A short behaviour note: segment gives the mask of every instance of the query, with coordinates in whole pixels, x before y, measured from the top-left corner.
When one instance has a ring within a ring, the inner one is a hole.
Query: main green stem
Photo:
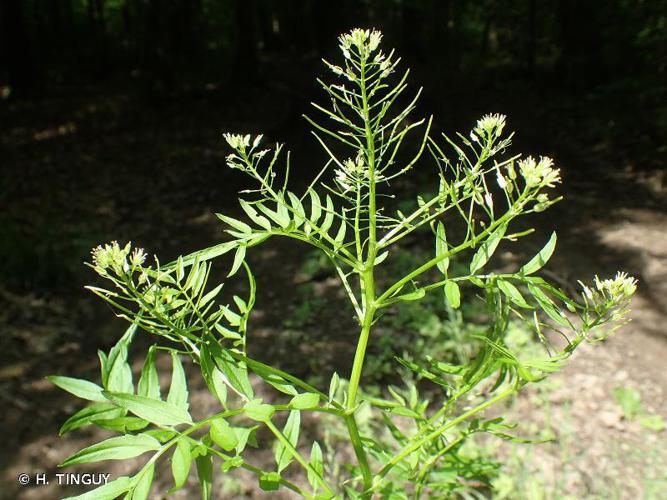
[[[366,158],[368,169],[368,227],[367,254],[363,270],[360,274],[360,279],[363,291],[363,315],[362,326],[356,350],[348,389],[347,410],[348,414],[346,421],[351,441],[363,476],[364,490],[361,498],[366,499],[370,498],[373,480],[366,453],[363,446],[356,421],[355,414],[358,390],[366,352],[376,310],[374,266],[377,249],[376,222],[376,175],[374,134],[372,129],[370,115],[366,85],[365,62],[366,55],[362,55],[361,67],[360,90],[361,91],[366,141]],[[356,220],[357,225],[359,216],[357,211]]]

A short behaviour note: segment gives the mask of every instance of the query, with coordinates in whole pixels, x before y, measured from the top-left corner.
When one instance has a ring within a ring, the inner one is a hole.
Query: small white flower
[[[92,259],[94,266],[100,270],[105,270],[111,267],[114,271],[119,272],[127,269],[128,265],[126,260],[131,248],[131,244],[129,242],[125,247],[121,248],[117,241],[112,242],[103,246],[100,245],[92,250]]]
[[[392,62],[388,59],[383,61],[382,61],[380,65],[380,68],[382,72],[381,76],[384,78],[390,74],[391,72]]]
[[[538,163],[531,155],[528,158],[519,160],[518,165],[521,173],[528,187],[542,187],[540,186],[554,187],[555,183],[560,182],[560,173],[559,169],[553,168],[553,160],[547,157],[541,157]]]
[[[495,113],[497,114],[488,114],[479,119],[474,130],[476,132],[481,136],[487,136],[495,139],[501,135],[505,125],[506,116],[501,114]]]
[[[590,288],[585,285],[582,284],[583,292],[584,295],[590,300],[591,300],[594,298],[593,293]]]
[[[637,287],[637,280],[624,272],[618,272],[613,279],[600,280],[596,275],[594,279],[595,285],[598,291],[609,296],[610,299],[618,300],[632,296],[635,292]]]
[[[492,212],[493,210],[493,201],[492,194],[487,192],[484,196],[484,199],[487,205],[490,209]]]
[[[373,31],[356,28],[345,34],[339,37],[339,46],[345,58],[350,60],[351,56],[350,51],[351,47],[355,47],[358,53],[364,56],[368,56],[379,47],[382,37],[381,31],[373,30]]]
[[[381,32],[374,30],[370,33],[368,45],[369,51],[370,52],[372,52],[377,49],[381,41],[382,37],[382,36]]]
[[[506,190],[507,186],[507,182],[505,178],[499,170],[497,172],[497,182],[500,188],[504,190]]]
[[[141,266],[145,261],[146,257],[146,254],[144,250],[140,248],[135,248],[132,253],[130,260],[131,265],[135,267]]]
[[[243,150],[250,145],[250,141],[251,135],[245,135],[226,133],[222,135],[226,141],[229,145],[231,147],[236,150]]]

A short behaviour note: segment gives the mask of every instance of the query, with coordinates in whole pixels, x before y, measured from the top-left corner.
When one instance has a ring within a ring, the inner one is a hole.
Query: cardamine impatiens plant
[[[97,383],[60,376],[49,377],[55,385],[91,403],[63,423],[61,434],[92,425],[118,434],[70,455],[61,466],[145,456],[141,468],[76,498],[146,499],[150,494],[156,464],[163,459],[171,464],[174,491],[184,486],[193,466],[197,470],[202,499],[213,497],[213,476],[243,469],[256,475],[260,488],[267,491],[288,490],[303,498],[444,498],[489,489],[475,481],[479,467],[461,456],[461,446],[475,434],[486,433],[510,440],[513,426],[483,412],[561,368],[581,342],[602,339],[624,322],[637,281],[623,273],[584,286],[580,295],[573,298],[537,274],[555,251],[555,233],[532,259],[511,272],[493,273],[489,263],[497,249],[532,232],[513,228],[516,219],[544,210],[560,199],[548,193],[561,179],[551,159],[506,154],[511,142],[504,115],[490,114],[480,119],[469,134],[441,140],[431,136],[432,118],[417,121],[411,117],[420,93],[403,102],[408,72],[394,79],[400,60],[380,50],[381,33],[357,28],[339,38],[342,59],[338,65],[324,61],[336,83],[319,82],[329,97],[329,107],[313,104],[323,119],[306,118],[329,159],[303,193],[289,190],[289,156],[283,169],[282,145],[264,147],[261,136],[224,134],[231,151],[226,165],[250,178],[254,186],[239,197],[243,220],[218,213],[230,239],[166,264],[148,261],[145,251],[115,242],[93,249],[91,268],[111,283],[108,288],[89,287],[131,325],[109,353],[99,352],[101,379]],[[290,238],[308,244],[326,255],[349,301],[359,329],[351,372],[342,377],[333,372],[328,387],[318,387],[248,355],[256,285],[247,257],[270,237]],[[441,294],[450,309],[460,307],[462,287],[471,288],[485,302],[487,323],[474,357],[457,365],[436,359],[397,358],[397,365],[411,373],[403,388],[386,386],[380,395],[365,390],[363,378],[367,349],[382,332],[382,314],[406,301],[419,301],[428,294]],[[382,202],[391,196],[392,181],[408,173],[418,162],[431,164],[434,172],[433,195],[418,198],[413,212],[390,211]],[[322,444],[300,433],[303,413],[319,413],[342,422],[352,454],[344,464]],[[383,274],[383,266],[402,251],[398,242],[418,230],[432,237],[432,256],[397,280]],[[196,421],[191,417],[184,358],[197,366],[220,411]],[[542,356],[526,359],[511,350],[504,338],[512,316],[527,318],[544,348]],[[213,260],[232,251],[234,256],[228,279],[244,273],[249,284],[248,296],[221,300],[222,283],[208,285]],[[140,330],[158,340],[148,350],[136,385],[128,357],[129,346]],[[254,465],[247,446],[273,447],[275,462],[271,467]],[[170,388],[160,386],[155,358],[165,355],[172,359]],[[256,395],[257,384],[265,384],[275,395],[264,400]],[[429,398],[422,397],[413,379],[430,386]],[[410,155],[400,154],[411,141],[414,150]]]

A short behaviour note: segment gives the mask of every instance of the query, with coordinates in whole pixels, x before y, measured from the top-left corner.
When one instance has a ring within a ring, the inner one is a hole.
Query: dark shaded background
[[[436,131],[469,130],[484,112],[506,113],[519,151],[553,156],[562,168],[567,204],[558,205],[541,219],[546,231],[555,225],[565,242],[559,272],[566,283],[593,262],[603,270],[621,267],[642,275],[644,252],[666,261],[667,249],[650,243],[642,252],[603,243],[592,231],[600,222],[623,223],[629,211],[665,215],[665,157],[667,145],[667,0],[480,0],[269,1],[265,0],[5,0],[0,2],[0,348],[0,393],[7,450],[0,464],[31,461],[41,448],[23,449],[42,435],[53,436],[73,401],[42,383],[42,376],[54,372],[95,376],[94,349],[112,344],[122,326],[104,306],[81,289],[94,278],[82,264],[93,246],[112,239],[130,240],[167,259],[216,242],[223,236],[211,212],[236,209],[236,193],[245,180],[224,166],[224,131],[264,133],[269,141],[287,142],[294,155],[295,183],[307,183],[323,158],[301,117],[311,100],[325,101],[313,78],[325,74],[320,58],[337,59],[336,35],[353,27],[374,27],[383,30],[385,48],[396,47],[406,66],[412,68],[413,89],[425,86],[418,114],[434,113]],[[301,258],[299,252],[276,265],[270,255],[257,264],[269,298],[279,294]],[[652,308],[665,312],[659,289],[644,285],[642,292]],[[280,358],[279,342],[265,340],[266,358]],[[405,192],[425,187],[419,174]],[[349,353],[342,346],[338,362],[345,365]],[[281,320],[269,310],[268,321]],[[326,346],[336,358],[337,345]],[[664,338],[661,326],[653,334]]]
[[[224,169],[221,131],[264,132],[270,140],[287,141],[292,150],[314,148],[300,115],[308,110],[308,102],[323,98],[312,77],[324,74],[320,57],[336,57],[336,35],[353,26],[371,26],[383,30],[387,47],[397,47],[406,64],[413,68],[412,84],[425,86],[420,113],[435,113],[437,130],[467,130],[483,112],[507,113],[524,151],[582,155],[575,174],[597,176],[585,162],[594,160],[591,148],[599,148],[613,161],[605,169],[661,170],[667,146],[666,70],[667,66],[667,2],[659,0],[570,1],[566,0],[463,1],[459,0],[276,1],[136,0],[4,0],[0,6],[1,23],[0,70],[3,180],[0,192],[3,232],[0,275],[10,290],[69,286],[91,244],[107,237],[119,218],[141,219],[160,204],[172,206],[174,213],[149,223],[163,227],[179,223],[174,214],[224,204],[238,178]],[[137,239],[142,233],[112,235]]]

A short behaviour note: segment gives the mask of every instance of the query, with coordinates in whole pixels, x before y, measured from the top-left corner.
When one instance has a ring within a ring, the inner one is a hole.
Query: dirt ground
[[[75,450],[93,442],[91,431],[78,432],[59,439],[58,426],[79,407],[79,402],[51,386],[43,377],[50,374],[95,377],[98,370],[95,349],[112,345],[124,326],[104,305],[81,289],[94,278],[81,264],[91,246],[110,239],[131,240],[166,259],[219,240],[222,232],[211,213],[235,206],[233,193],[242,181],[223,167],[225,150],[219,133],[229,130],[265,131],[270,139],[286,140],[305,157],[314,147],[301,135],[291,132],[294,94],[276,100],[275,96],[284,89],[254,89],[254,94],[231,101],[215,91],[189,94],[184,102],[156,103],[153,108],[137,106],[132,96],[92,90],[89,94],[3,108],[2,122],[11,126],[1,137],[4,196],[0,200],[8,248],[20,248],[7,257],[13,277],[0,286],[0,351],[0,399],[2,403],[0,498],[51,499],[72,491],[55,483],[56,464]],[[639,278],[639,293],[633,305],[632,322],[607,341],[578,350],[569,367],[551,379],[548,389],[530,389],[513,403],[509,413],[532,421],[536,430],[552,429],[554,443],[505,450],[524,490],[524,498],[667,498],[667,432],[650,431],[634,420],[625,419],[612,394],[617,386],[638,389],[645,412],[667,417],[667,192],[664,157],[646,169],[613,144],[581,140],[573,127],[550,140],[537,138],[531,120],[543,120],[549,111],[524,106],[512,124],[524,144],[555,157],[563,170],[565,201],[537,219],[538,233],[519,254],[534,252],[553,227],[559,232],[559,246],[549,266],[554,278],[566,286],[576,286],[576,281],[624,270]],[[257,274],[266,285],[258,305],[256,338],[265,359],[280,359],[292,346],[281,341],[276,302],[282,304],[280,286],[291,284],[303,254],[299,252],[280,253],[280,266],[274,265],[282,246],[276,244],[257,257]],[[343,336],[333,340],[317,329],[312,335],[333,364],[345,369],[352,347]],[[244,477],[227,498],[262,498],[268,496],[252,489],[253,480]],[[42,473],[51,478],[49,485],[20,487],[17,480],[20,473]],[[203,415],[212,403],[193,386],[194,408]],[[105,464],[81,469],[122,474],[127,464]],[[195,498],[196,478],[190,477],[189,487],[171,498]],[[338,325],[334,312],[320,323]],[[158,475],[160,487],[168,485],[168,474]],[[550,485],[544,497],[534,482]]]

